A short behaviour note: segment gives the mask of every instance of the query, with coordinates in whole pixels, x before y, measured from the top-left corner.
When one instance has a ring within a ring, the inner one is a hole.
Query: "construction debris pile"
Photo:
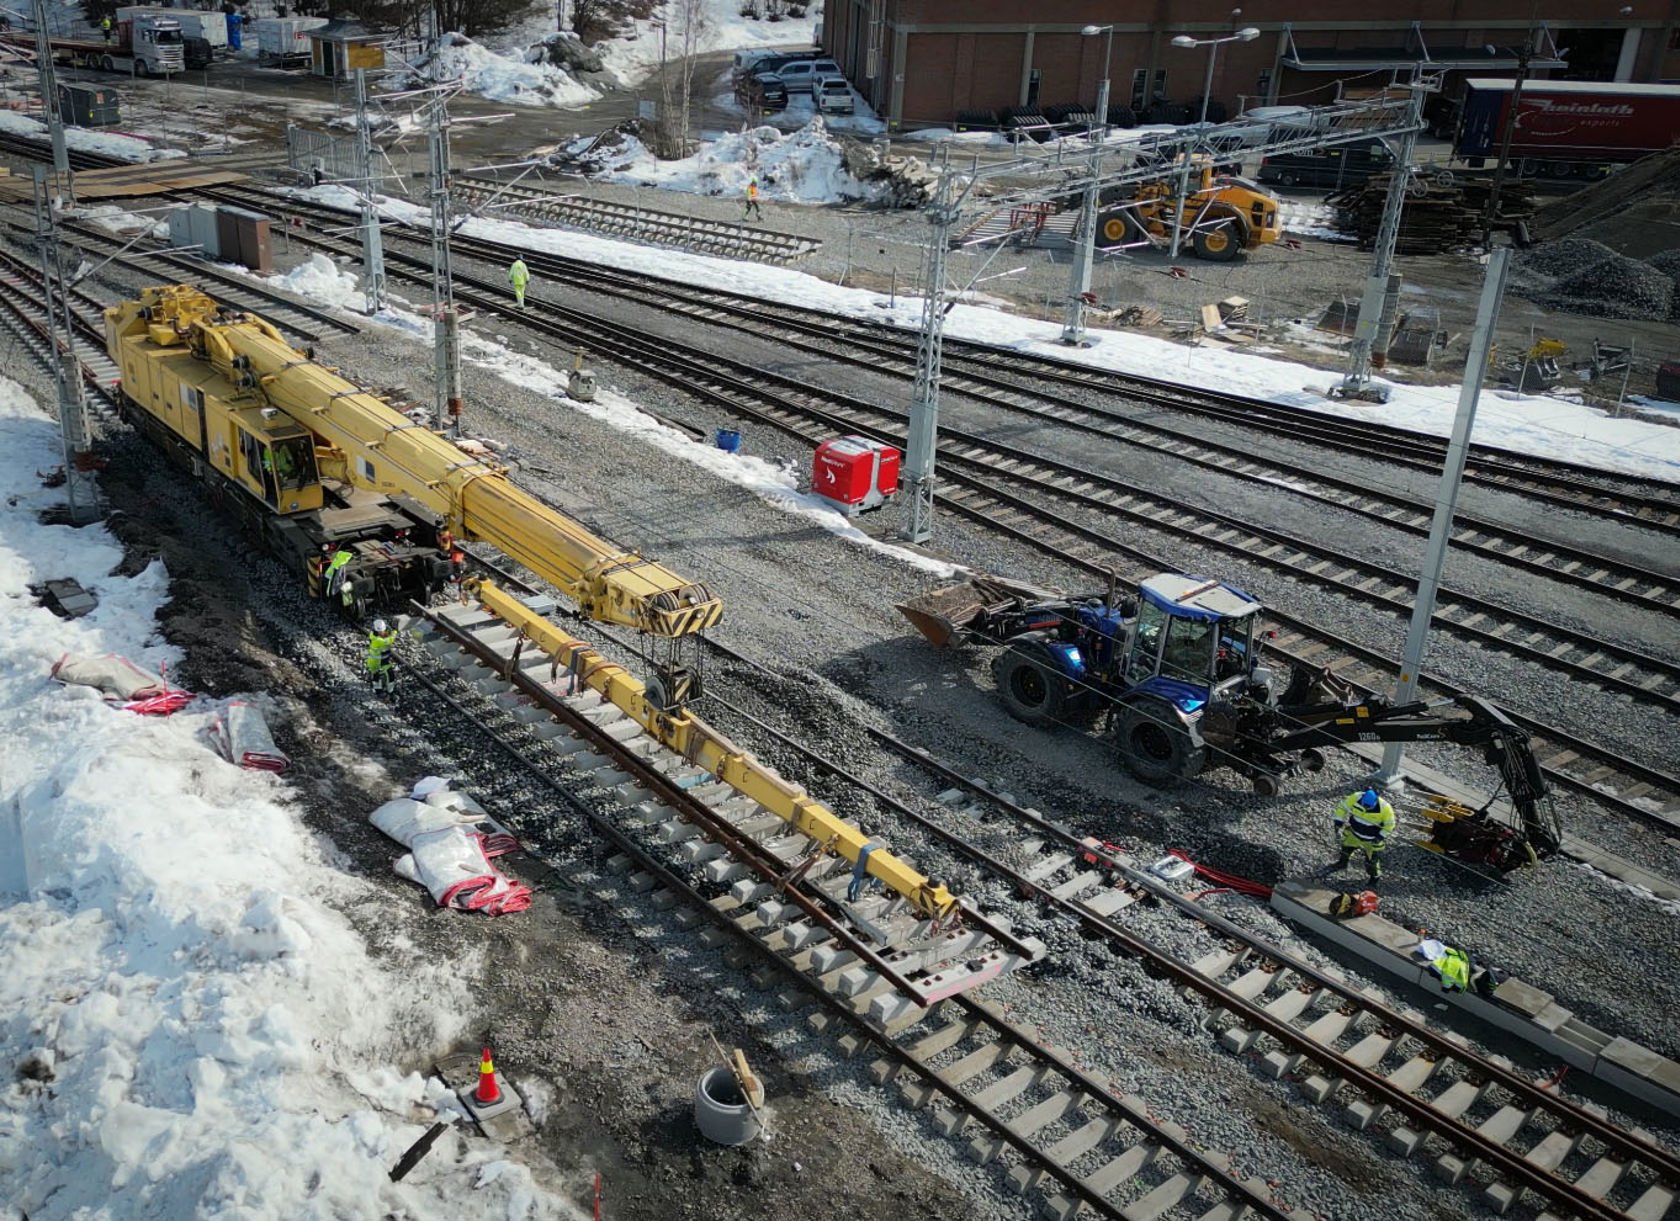
[[[1680,268],[1680,251],[1668,251],[1649,261],[1630,258],[1589,237],[1560,238],[1523,252],[1515,260],[1510,289],[1548,308],[1592,317],[1634,319],[1676,318],[1680,300],[1676,278]]]
[[[1439,179],[1415,178],[1403,206],[1397,250],[1402,255],[1438,254],[1478,244],[1491,186],[1489,182],[1443,177]],[[1357,235],[1359,250],[1374,249],[1391,177],[1381,174],[1360,185],[1331,194],[1326,201],[1335,211],[1337,229]],[[1507,228],[1526,221],[1534,213],[1535,197],[1525,183],[1509,180],[1501,190],[1498,227]]]

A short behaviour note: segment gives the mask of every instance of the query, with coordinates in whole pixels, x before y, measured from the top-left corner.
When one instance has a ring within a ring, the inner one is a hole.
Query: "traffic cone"
[[[501,1092],[497,1081],[490,1048],[485,1046],[482,1050],[479,1084],[474,1094],[474,1101],[481,1106],[493,1105],[501,1100]]]

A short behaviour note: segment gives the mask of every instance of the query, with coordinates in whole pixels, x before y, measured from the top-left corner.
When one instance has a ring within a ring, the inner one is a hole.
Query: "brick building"
[[[1237,9],[1227,0],[944,0],[825,0],[824,45],[880,116],[899,126],[947,126],[965,112],[999,112],[1009,107],[1093,102],[1104,67],[1105,36],[1082,36],[1083,26],[1112,24],[1111,104],[1169,121],[1182,121],[1183,107],[1200,102],[1208,51],[1173,47],[1173,36],[1212,37],[1243,27],[1258,27],[1260,38],[1219,47],[1209,117],[1247,105],[1330,101],[1341,88],[1381,85],[1396,67],[1426,59],[1445,74],[1448,95],[1466,75],[1510,76],[1515,66],[1511,49],[1541,23],[1534,77],[1639,82],[1680,79],[1680,0],[1444,0],[1407,0],[1378,18],[1368,0],[1241,0]]]

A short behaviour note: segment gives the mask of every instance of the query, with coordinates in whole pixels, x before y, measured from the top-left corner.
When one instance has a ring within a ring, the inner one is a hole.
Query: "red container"
[[[812,492],[835,505],[849,516],[882,506],[898,490],[901,454],[897,448],[872,439],[858,436],[844,436],[824,442],[815,451],[812,479]]]

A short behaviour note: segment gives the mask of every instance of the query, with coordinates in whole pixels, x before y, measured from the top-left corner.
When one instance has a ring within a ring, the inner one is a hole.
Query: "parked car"
[[[765,112],[775,112],[785,110],[788,104],[788,92],[780,78],[773,74],[762,73],[748,76],[738,81],[733,94],[738,102],[744,107]]]
[[[1277,184],[1284,187],[1303,187],[1315,189],[1335,189],[1362,184],[1375,174],[1388,172],[1393,158],[1378,140],[1372,140],[1363,144],[1329,148],[1316,152],[1268,156],[1262,160],[1258,173],[1259,182]]]
[[[737,82],[750,76],[775,72],[786,64],[818,58],[816,52],[781,52],[770,50],[749,50],[735,52],[732,69],[732,82]]]
[[[850,84],[844,77],[829,75],[816,80],[813,90],[814,105],[818,113],[851,115],[855,113],[855,98]]]
[[[839,66],[833,59],[809,59],[787,63],[773,70],[780,77],[790,93],[812,93],[815,81],[829,75],[842,75]]]

